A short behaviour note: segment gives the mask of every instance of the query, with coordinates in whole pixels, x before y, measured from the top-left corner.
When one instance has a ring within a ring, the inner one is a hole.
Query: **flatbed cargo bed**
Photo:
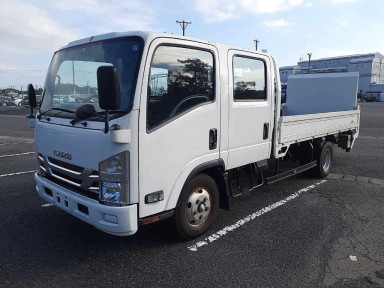
[[[333,135],[348,131],[355,131],[354,137],[358,136],[360,117],[360,109],[358,108],[355,110],[345,111],[324,113],[290,116],[284,116],[280,117],[278,143],[283,146],[308,140],[326,136],[329,135]]]

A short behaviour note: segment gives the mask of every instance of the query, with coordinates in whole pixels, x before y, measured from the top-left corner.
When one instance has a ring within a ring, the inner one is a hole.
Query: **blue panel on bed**
[[[288,79],[286,105],[283,114],[287,116],[343,111],[354,110],[357,103],[358,72],[350,72],[346,73],[329,73],[290,75]]]

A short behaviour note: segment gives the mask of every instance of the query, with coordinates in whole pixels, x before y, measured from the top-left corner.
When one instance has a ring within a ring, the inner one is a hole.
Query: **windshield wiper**
[[[50,109],[42,113],[37,116],[38,120],[40,120],[42,116],[51,111],[58,111],[70,113],[74,114],[76,112],[67,109],[59,108],[54,108]]]
[[[77,122],[81,121],[86,120],[90,118],[95,117],[103,118],[102,116],[97,113],[94,106],[90,104],[85,104],[79,107],[78,107],[75,113],[75,118],[70,121],[70,123],[73,127]],[[82,124],[85,126],[87,125]]]
[[[86,120],[94,117],[104,119],[104,117],[100,115],[97,112],[96,114],[90,115],[86,117],[81,119],[79,118],[72,119],[70,122],[71,125],[73,126],[78,122]],[[84,123],[86,123],[85,121],[83,124],[82,122],[83,126],[87,127],[86,126],[86,124],[84,126]]]
[[[97,112],[92,109],[91,110],[86,112],[88,115],[83,116],[79,118],[76,114],[76,118],[71,120],[70,123],[73,126],[78,122],[89,119],[94,117],[104,119],[105,117],[106,111]],[[109,111],[110,113],[119,114],[126,113],[126,111],[121,111],[117,110],[115,111]],[[109,116],[108,114],[108,119],[111,120],[117,118],[116,115]],[[85,122],[84,121],[83,126],[86,126]],[[83,105],[84,106],[88,104]]]

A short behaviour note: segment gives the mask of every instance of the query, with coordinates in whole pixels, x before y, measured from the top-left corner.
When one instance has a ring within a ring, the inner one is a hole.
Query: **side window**
[[[147,124],[149,129],[157,125],[175,117],[183,112],[203,103],[214,101],[214,89],[213,56],[210,52],[182,47],[160,46],[156,51],[151,64],[147,109]]]
[[[265,62],[261,60],[254,59],[237,56],[233,56],[233,66],[234,88],[233,94],[234,100],[265,100],[267,95],[266,94],[266,73]]]

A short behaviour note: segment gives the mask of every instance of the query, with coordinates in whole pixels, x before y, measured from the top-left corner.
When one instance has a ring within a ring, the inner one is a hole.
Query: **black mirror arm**
[[[108,133],[109,129],[109,112],[107,109],[105,112],[105,126],[104,133]]]
[[[33,114],[33,108],[34,107],[30,106],[31,112],[31,114],[26,116],[26,118],[31,119],[35,118],[35,116]]]

